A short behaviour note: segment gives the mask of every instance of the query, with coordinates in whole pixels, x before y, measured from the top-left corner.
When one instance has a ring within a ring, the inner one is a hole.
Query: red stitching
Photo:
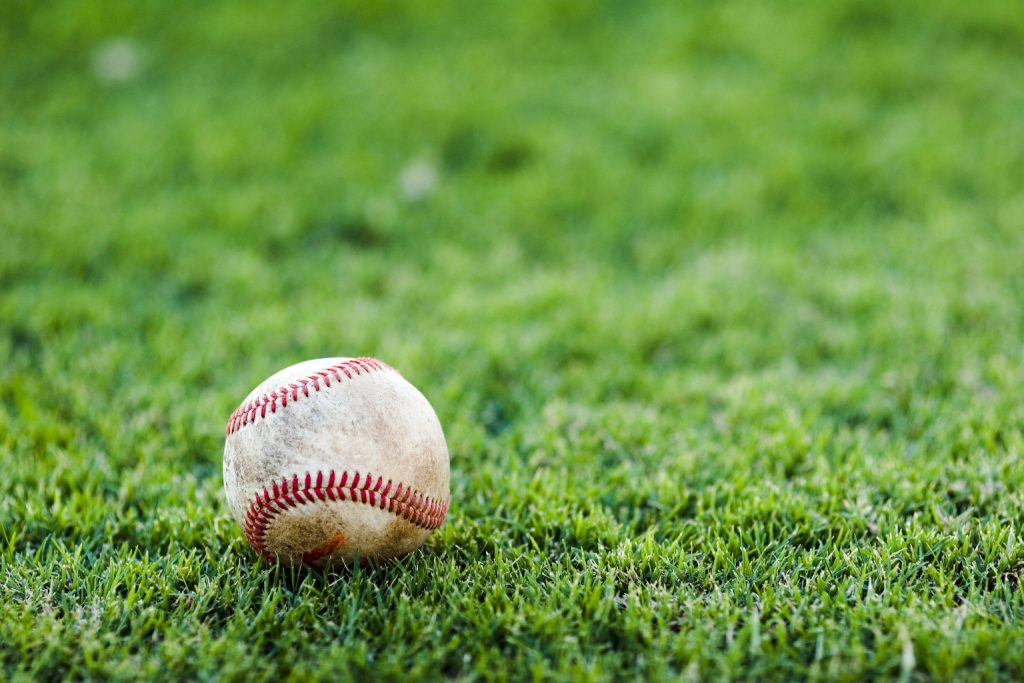
[[[381,490],[383,478],[379,476],[375,481],[372,474],[364,474],[360,483],[360,474],[356,471],[349,486],[345,485],[348,480],[348,472],[342,472],[338,485],[334,485],[337,473],[330,469],[325,486],[323,471],[318,471],[315,477],[308,471],[302,478],[295,474],[290,481],[287,477],[272,482],[270,491],[265,487],[254,495],[244,515],[243,531],[251,547],[270,561],[274,558],[266,551],[266,534],[272,521],[281,513],[302,504],[339,500],[365,504],[387,510],[424,529],[431,530],[438,528],[444,523],[450,500],[437,500],[413,491],[409,486],[404,488],[406,498],[412,497],[411,501],[399,501],[399,493],[403,491],[403,484],[399,483],[394,496],[388,496],[392,480]]]
[[[226,426],[226,435],[230,435],[247,425],[255,423],[257,417],[266,419],[268,407],[272,414],[277,412],[278,406],[285,408],[290,403],[300,401],[299,389],[301,385],[302,397],[310,397],[310,385],[314,391],[321,392],[321,384],[330,387],[332,374],[340,384],[342,380],[342,372],[349,380],[363,373],[385,370],[396,371],[381,361],[371,358],[361,357],[343,362],[326,368],[308,376],[283,385],[272,391],[244,403],[231,414]]]

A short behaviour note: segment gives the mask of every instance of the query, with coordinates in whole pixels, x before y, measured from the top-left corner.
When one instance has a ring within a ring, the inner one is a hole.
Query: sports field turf
[[[1024,663],[1024,8],[1017,0],[880,2],[556,2],[130,3],[9,1],[0,4],[0,679],[414,680],[448,676],[463,679],[1022,679]],[[446,430],[453,466],[452,514],[424,549],[396,565],[334,572],[281,571],[255,558],[223,502],[221,467],[225,420],[252,386],[300,359],[373,355],[399,368],[431,400]]]

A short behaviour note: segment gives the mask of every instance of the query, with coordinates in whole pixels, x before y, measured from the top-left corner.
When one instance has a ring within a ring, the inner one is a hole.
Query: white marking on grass
[[[403,197],[409,201],[417,201],[427,198],[437,190],[439,175],[435,165],[424,159],[416,159],[408,163],[402,170],[399,177],[399,184]]]
[[[141,48],[134,40],[127,38],[113,38],[97,46],[93,53],[92,65],[94,74],[99,81],[110,84],[127,82],[135,79],[141,71],[143,64],[143,54]]]

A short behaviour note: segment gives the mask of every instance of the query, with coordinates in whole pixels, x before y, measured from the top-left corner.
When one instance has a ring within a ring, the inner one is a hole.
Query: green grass
[[[981,680],[1024,678],[1024,267],[1024,13],[1019,2],[754,2],[288,3],[287,9],[243,3],[38,3],[13,0],[0,8],[0,679],[125,679],[334,680],[663,678]],[[453,505],[449,519],[424,550],[392,566],[326,573],[281,571],[254,558],[224,504],[220,469],[225,420],[251,387],[279,368],[312,357],[364,354],[386,359],[423,390],[438,411],[452,451]],[[127,72],[100,77],[119,37]],[[418,164],[427,180],[417,193],[401,186]]]

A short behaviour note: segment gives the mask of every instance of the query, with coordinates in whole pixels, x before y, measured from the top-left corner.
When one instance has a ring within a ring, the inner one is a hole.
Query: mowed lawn
[[[1020,680],[1024,673],[1024,11],[1017,0],[974,2],[588,2],[105,3],[12,1],[0,5],[0,679],[379,680],[867,679]],[[447,523],[420,551],[393,565],[323,573],[279,570],[254,556],[227,510],[220,476],[225,420],[250,389],[277,369],[311,357],[373,355],[396,367],[430,399],[444,425],[452,457],[452,507]]]

